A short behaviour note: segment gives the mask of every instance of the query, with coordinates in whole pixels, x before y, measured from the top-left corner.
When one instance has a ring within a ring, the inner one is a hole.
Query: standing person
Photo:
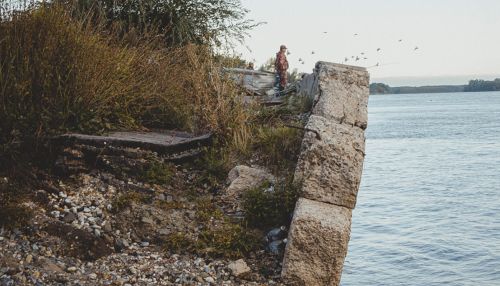
[[[275,67],[278,79],[279,79],[279,90],[282,91],[284,90],[287,84],[287,71],[289,67],[289,65],[286,56],[287,47],[285,45],[281,45],[280,47],[280,51],[277,53],[276,58]]]

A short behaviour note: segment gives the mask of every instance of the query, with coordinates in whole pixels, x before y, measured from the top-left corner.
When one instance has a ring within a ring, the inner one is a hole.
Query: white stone
[[[233,275],[237,277],[247,273],[251,271],[251,270],[243,259],[239,259],[239,260],[234,261],[229,264],[228,267],[231,271]]]
[[[209,276],[209,277],[204,278],[204,279],[206,282],[211,284],[215,284],[215,280],[214,278]]]
[[[222,197],[224,201],[233,205],[236,210],[241,209],[240,202],[241,202],[241,198],[245,192],[252,189],[260,186],[266,182],[275,183],[275,177],[268,172],[262,169],[248,167],[248,166],[239,165],[235,167],[229,172],[227,181],[229,185],[223,194]]]

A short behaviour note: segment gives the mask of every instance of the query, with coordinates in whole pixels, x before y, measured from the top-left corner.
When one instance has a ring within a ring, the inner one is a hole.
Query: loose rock
[[[228,267],[231,271],[234,276],[238,277],[251,271],[251,270],[243,259],[239,259],[229,264]]]

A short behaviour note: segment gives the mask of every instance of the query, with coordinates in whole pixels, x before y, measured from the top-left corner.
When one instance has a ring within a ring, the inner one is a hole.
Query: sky
[[[291,53],[288,57],[292,69],[296,68],[303,72],[311,72],[318,60],[368,67],[372,81],[382,81],[392,85],[465,84],[470,78],[492,79],[500,76],[500,0],[246,0],[242,0],[243,5],[250,10],[248,18],[266,23],[254,29],[244,45],[240,45],[235,49],[247,60],[254,60],[257,67],[276,54],[281,44],[286,44]],[[355,62],[351,56],[368,57]],[[298,63],[300,57],[306,64]]]

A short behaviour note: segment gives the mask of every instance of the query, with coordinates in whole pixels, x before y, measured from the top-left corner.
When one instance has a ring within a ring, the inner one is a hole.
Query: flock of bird
[[[346,64],[350,62],[357,62],[361,60],[368,60],[367,54],[369,54],[366,52],[362,52],[358,55],[346,56],[343,60],[342,64]],[[298,58],[298,62],[304,66],[305,62],[302,58]],[[379,54],[382,52],[382,48],[377,48],[375,52]],[[413,50],[414,52],[420,49],[418,46],[415,46]],[[377,67],[381,66],[381,65],[378,61],[373,67]],[[356,33],[352,36],[357,37],[360,35]],[[401,43],[403,42],[403,39],[399,39],[398,42]],[[312,50],[311,55],[313,55],[317,52],[313,51]],[[323,34],[328,34],[328,32],[324,30]],[[287,55],[291,54],[288,50]]]

